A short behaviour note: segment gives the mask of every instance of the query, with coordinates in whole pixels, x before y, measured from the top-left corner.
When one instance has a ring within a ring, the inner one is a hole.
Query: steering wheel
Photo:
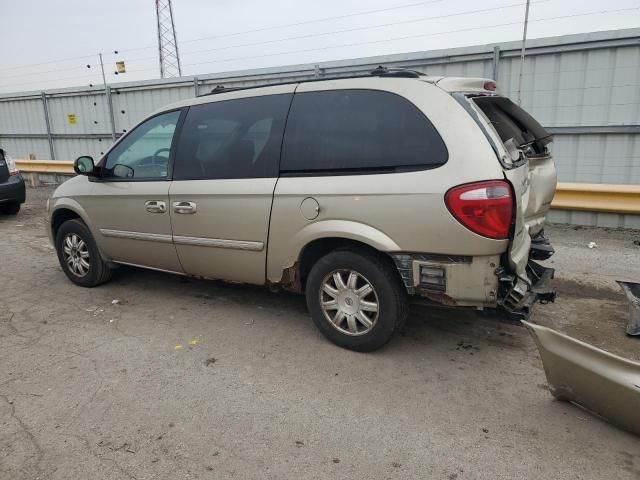
[[[152,158],[152,162],[153,164],[160,163],[162,162],[156,162],[156,160],[161,152],[168,152],[166,153],[170,154],[170,149],[168,148],[160,148],[153,154]],[[170,155],[167,155],[167,161],[169,156]],[[164,157],[163,160],[165,160]]]

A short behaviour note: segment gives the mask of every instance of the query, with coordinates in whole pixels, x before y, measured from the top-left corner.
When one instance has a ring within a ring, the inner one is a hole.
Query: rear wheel
[[[13,202],[2,205],[0,205],[0,213],[1,213],[9,215],[13,215],[17,214],[20,210],[21,206],[19,202]]]
[[[60,226],[56,235],[56,248],[60,265],[67,276],[73,283],[85,287],[93,287],[104,283],[111,278],[111,270],[102,258],[95,242],[88,228],[81,220],[73,219],[65,222]]]
[[[388,342],[397,328],[403,323],[407,313],[407,296],[393,268],[378,255],[363,251],[346,250],[332,252],[318,260],[309,273],[306,285],[306,299],[313,321],[323,334],[334,343],[344,348],[365,352],[376,350]]]

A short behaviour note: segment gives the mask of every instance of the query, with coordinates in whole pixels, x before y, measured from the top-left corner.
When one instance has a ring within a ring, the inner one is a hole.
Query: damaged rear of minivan
[[[528,318],[532,306],[537,300],[546,303],[555,299],[555,293],[549,283],[555,271],[541,265],[538,261],[546,260],[555,252],[544,232],[545,219],[553,198],[557,183],[556,168],[548,147],[553,137],[537,120],[509,99],[493,93],[495,82],[485,80],[477,91],[449,92],[474,119],[486,137],[503,169],[505,179],[510,183],[513,190],[513,206],[514,210],[509,248],[502,258],[497,273],[499,280],[498,301],[508,312],[522,318]],[[438,86],[447,89],[447,84],[441,86],[438,81]]]

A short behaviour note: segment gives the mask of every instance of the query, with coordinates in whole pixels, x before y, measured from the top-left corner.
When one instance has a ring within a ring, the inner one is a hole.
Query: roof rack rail
[[[218,85],[209,92],[199,95],[199,97],[241,90],[273,86],[288,85],[298,83],[306,83],[329,80],[334,80],[356,78],[365,78],[373,76],[384,77],[407,78],[418,78],[426,74],[413,70],[398,68],[390,68],[380,65],[367,74],[357,74],[349,76],[344,76],[324,77],[277,83],[268,83],[250,86],[230,87],[226,87],[223,85]]]
[[[373,76],[389,77],[412,78],[418,78],[425,75],[424,73],[417,71],[408,69],[400,68],[390,68],[380,65],[369,73]]]

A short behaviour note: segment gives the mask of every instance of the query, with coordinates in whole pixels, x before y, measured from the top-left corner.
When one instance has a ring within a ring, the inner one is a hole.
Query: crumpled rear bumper
[[[620,357],[546,327],[522,321],[534,338],[540,353],[551,392],[557,399],[573,402],[607,419],[625,430],[640,435],[640,363]]]
[[[499,303],[509,313],[519,319],[528,319],[532,311],[533,305],[539,301],[542,303],[554,302],[556,297],[556,292],[551,285],[551,280],[554,278],[555,270],[551,268],[545,267],[530,259],[527,265],[527,275],[531,283],[529,283],[512,275],[502,272],[500,276],[501,292]]]

